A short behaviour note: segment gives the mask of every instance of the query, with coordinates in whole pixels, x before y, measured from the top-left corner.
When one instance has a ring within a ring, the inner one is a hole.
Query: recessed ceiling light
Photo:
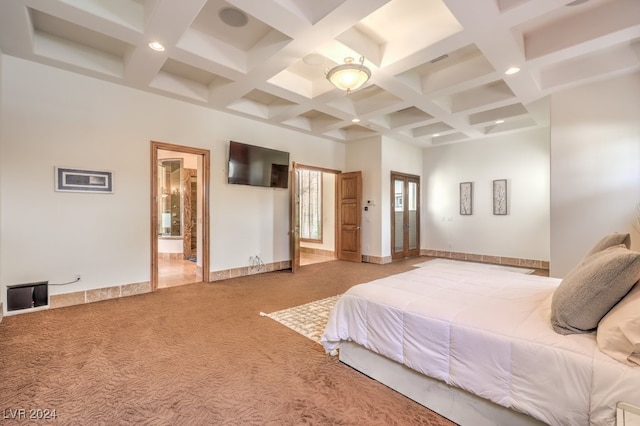
[[[504,123],[504,120],[500,119],[498,120],[497,121],[496,119],[495,124],[500,124]]]
[[[155,51],[161,52],[165,50],[165,48],[163,44],[159,42],[155,41],[153,42],[151,42],[148,44],[151,49]]]
[[[436,133],[431,136],[433,137],[438,137],[441,135],[438,133]]]
[[[218,14],[223,23],[236,28],[245,26],[248,22],[248,18],[245,13],[235,8],[229,7],[220,10]]]
[[[353,118],[351,121],[354,123],[359,123],[360,121],[360,119],[358,118]]]
[[[520,68],[516,67],[511,67],[505,71],[505,74],[508,75],[512,75],[518,73],[520,70]]]

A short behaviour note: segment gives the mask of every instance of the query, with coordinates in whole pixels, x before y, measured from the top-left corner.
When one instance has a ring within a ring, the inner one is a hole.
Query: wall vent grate
[[[37,282],[7,286],[7,311],[11,311],[34,308],[48,305],[48,281]]]

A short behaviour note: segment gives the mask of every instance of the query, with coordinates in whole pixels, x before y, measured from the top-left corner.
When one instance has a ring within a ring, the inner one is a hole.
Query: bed
[[[403,273],[352,287],[339,299],[331,313],[321,341],[327,352],[339,351],[341,361],[382,382],[457,423],[475,425],[488,424],[615,425],[618,402],[640,407],[640,369],[619,362],[599,350],[594,333],[562,335],[553,330],[550,323],[552,296],[560,283],[560,279],[489,269],[480,270],[472,264],[464,265],[426,262],[425,266]]]

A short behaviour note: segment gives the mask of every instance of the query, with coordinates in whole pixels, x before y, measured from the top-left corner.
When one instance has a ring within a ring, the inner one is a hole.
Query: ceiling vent
[[[576,6],[585,3],[590,0],[575,0],[565,5],[568,6]]]
[[[440,56],[431,60],[430,63],[434,64],[447,58],[448,58],[449,55],[448,54],[444,54]]]

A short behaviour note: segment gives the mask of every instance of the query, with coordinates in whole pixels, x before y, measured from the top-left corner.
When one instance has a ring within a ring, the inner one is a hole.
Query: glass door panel
[[[400,179],[394,179],[393,184],[394,191],[393,210],[393,218],[394,224],[393,228],[394,232],[393,239],[393,253],[400,253],[404,251],[404,227],[405,223],[404,216],[405,195],[404,190],[404,181]]]
[[[418,249],[418,237],[417,233],[418,227],[418,183],[413,181],[408,181],[408,200],[407,204],[408,216],[408,234],[409,250],[414,250]]]
[[[182,208],[183,204],[182,181],[183,159],[163,159],[158,161],[158,183],[159,195],[158,235],[162,237],[178,237],[182,236],[182,221],[183,215]]]
[[[392,204],[391,213],[391,234],[392,259],[399,259],[419,255],[420,249],[419,237],[420,229],[420,223],[419,176],[402,174],[400,173],[392,172],[391,177],[391,190]]]

